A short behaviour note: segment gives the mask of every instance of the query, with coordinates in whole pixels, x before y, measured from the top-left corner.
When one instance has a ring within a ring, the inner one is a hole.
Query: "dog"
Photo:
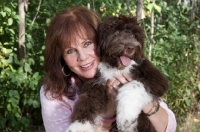
[[[125,132],[155,132],[154,128],[147,117],[142,111],[142,108],[147,105],[154,100],[158,100],[167,91],[169,86],[167,78],[145,57],[144,52],[144,32],[142,28],[137,21],[136,17],[130,17],[122,15],[118,17],[110,17],[100,24],[98,31],[98,35],[97,54],[100,56],[101,60],[100,64],[99,64],[97,73],[94,78],[85,83],[82,89],[79,100],[77,102],[74,107],[74,110],[71,116],[71,120],[72,124],[68,128],[67,132],[94,132],[94,125],[99,123],[101,119],[101,115],[105,112],[108,101],[109,103],[108,89],[106,83],[108,79],[112,79],[114,75],[123,74],[121,73],[127,74],[132,77],[133,81],[131,81],[121,86],[118,92],[116,99],[117,102],[116,119],[110,132],[118,132],[116,131]]]

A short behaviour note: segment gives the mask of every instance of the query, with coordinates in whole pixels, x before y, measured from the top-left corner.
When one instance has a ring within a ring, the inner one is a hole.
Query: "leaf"
[[[160,14],[161,12],[161,7],[154,3],[154,7],[156,11],[157,10]]]
[[[9,94],[8,92],[9,97],[14,97],[15,99],[19,99],[20,97],[20,96],[17,90],[9,90]]]
[[[11,105],[10,104],[11,103],[7,104],[7,110],[10,111],[11,111]]]
[[[7,60],[2,58],[1,61],[3,65],[4,66],[8,66],[8,61]]]
[[[18,120],[20,117],[20,113],[16,111],[15,110],[15,114],[14,114],[16,118],[17,116]],[[19,107],[18,108],[19,110]]]
[[[52,19],[47,18],[49,19],[46,19],[46,24],[49,25],[49,24],[51,20]]]
[[[6,12],[1,11],[0,13],[2,16],[3,17],[7,16],[6,15]]]
[[[153,4],[148,4],[147,8],[151,13],[153,9]]]
[[[5,31],[9,34],[15,34],[15,31],[12,29],[8,29]]]
[[[31,49],[32,48],[32,44],[29,42],[27,42],[26,45],[28,49]]]
[[[34,100],[32,103],[34,108],[38,108],[40,105],[38,101]]]
[[[2,48],[2,52],[6,55],[10,54],[12,51],[12,49],[10,49]]]
[[[29,124],[29,119],[28,119],[24,117],[22,117],[21,120],[21,122],[26,126],[30,125]]]
[[[31,69],[29,64],[27,63],[25,63],[24,71],[25,70],[27,72],[31,73],[32,71],[32,69]]]
[[[11,18],[8,19],[8,24],[7,25],[9,26],[13,24],[13,19]]]
[[[187,106],[190,106],[191,101],[188,99],[186,99],[185,102]]]
[[[4,9],[7,13],[11,14],[11,9],[7,7],[4,7]]]
[[[39,72],[35,72],[33,76],[33,78],[38,78],[39,74]]]
[[[148,5],[147,8],[150,12],[151,14],[154,10],[154,9],[160,13],[161,13],[161,7],[154,3],[152,3]]]

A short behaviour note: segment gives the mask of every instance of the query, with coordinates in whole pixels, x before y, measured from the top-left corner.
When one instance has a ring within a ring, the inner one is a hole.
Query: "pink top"
[[[58,100],[56,99],[52,99],[50,95],[51,94],[47,94],[48,99],[44,94],[44,88],[42,87],[40,91],[40,97],[42,109],[42,114],[44,125],[46,132],[65,132],[68,127],[70,123],[70,115],[72,114],[73,108],[74,105],[78,98],[78,94],[76,95],[76,99],[73,101],[65,97],[63,97],[63,101]],[[175,132],[176,130],[177,122],[176,124],[176,119],[174,114],[162,100],[160,103],[160,105],[167,111],[168,115],[168,125],[166,131],[167,132]]]

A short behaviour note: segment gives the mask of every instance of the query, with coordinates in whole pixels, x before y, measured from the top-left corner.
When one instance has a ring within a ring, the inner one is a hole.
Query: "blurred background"
[[[7,132],[35,132],[44,131],[41,115],[41,110],[39,96],[39,92],[41,85],[41,80],[44,74],[43,66],[44,58],[45,40],[46,30],[51,19],[59,10],[78,5],[85,6],[95,11],[102,18],[109,16],[117,16],[121,14],[136,16],[144,28],[146,40],[145,43],[145,51],[146,55],[153,63],[159,69],[166,75],[170,82],[170,90],[164,95],[163,99],[174,112],[176,116],[178,124],[177,132],[200,132],[200,53],[200,0],[112,0],[8,0],[0,0],[0,131]]]

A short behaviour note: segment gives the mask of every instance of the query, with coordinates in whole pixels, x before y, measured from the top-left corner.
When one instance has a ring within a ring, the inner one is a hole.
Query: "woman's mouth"
[[[85,71],[89,70],[93,67],[94,63],[94,61],[85,65],[81,66],[81,69]]]

